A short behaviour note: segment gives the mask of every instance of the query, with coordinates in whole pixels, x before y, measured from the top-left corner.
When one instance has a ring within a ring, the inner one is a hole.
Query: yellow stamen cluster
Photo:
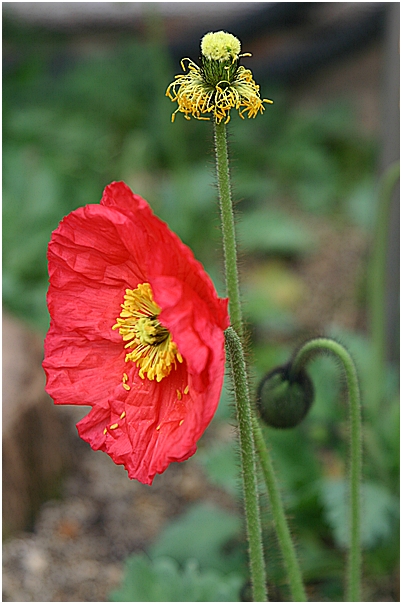
[[[208,59],[226,61],[233,59],[237,59],[240,53],[241,47],[240,41],[233,35],[223,31],[211,32],[204,36],[201,42],[201,50],[203,55]]]
[[[211,119],[205,114],[212,114],[217,124],[224,120],[227,124],[230,119],[230,110],[233,108],[239,111],[240,118],[244,119],[244,113],[249,118],[253,118],[264,111],[264,103],[270,103],[274,101],[267,99],[261,99],[259,95],[259,86],[255,83],[251,71],[241,66],[237,69],[236,77],[232,82],[222,81],[212,87],[205,82],[201,70],[196,64],[189,60],[188,73],[184,75],[178,75],[168,88],[166,95],[174,102],[178,102],[178,107],[172,115],[172,122],[178,112],[183,113],[185,118],[189,120],[190,116],[200,120],[207,120]],[[182,61],[182,68],[185,69]]]
[[[178,103],[178,107],[171,117],[173,122],[176,113],[181,112],[186,119],[195,118],[201,120],[210,120],[211,114],[217,123],[223,122],[228,123],[230,119],[230,112],[232,108],[238,110],[241,118],[246,114],[248,118],[253,118],[264,111],[264,103],[273,103],[268,99],[261,99],[259,93],[259,87],[254,80],[252,72],[239,64],[240,53],[240,42],[233,36],[224,32],[207,33],[201,42],[202,58],[202,63],[201,67],[189,59],[184,59],[181,63],[182,70],[187,71],[183,61],[188,61],[188,72],[181,75],[175,76],[175,81],[169,85],[166,94],[172,101]]]
[[[139,368],[140,378],[145,379],[145,373],[148,379],[160,381],[169,375],[172,369],[176,368],[177,362],[182,363],[182,358],[175,343],[171,339],[171,333],[157,320],[161,310],[153,299],[152,290],[148,283],[142,283],[134,290],[127,289],[124,298],[120,315],[112,329],[117,329],[125,342],[125,348],[132,349],[128,351],[125,358],[126,362],[134,362]],[[123,386],[128,389],[126,374],[123,374]]]

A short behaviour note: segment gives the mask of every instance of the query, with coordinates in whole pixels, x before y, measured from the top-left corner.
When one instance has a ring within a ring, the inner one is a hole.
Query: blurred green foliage
[[[133,602],[131,601],[169,602],[221,602],[238,601],[241,579],[238,574],[224,575],[214,570],[199,571],[196,560],[186,560],[182,570],[179,565],[173,558],[159,558],[153,561],[142,554],[137,554],[129,558],[126,563],[126,570],[124,582],[120,589],[112,593],[111,601]]]
[[[214,178],[211,123],[170,119],[174,106],[164,95],[166,87],[180,68],[169,64],[168,54],[157,39],[133,40],[123,36],[81,48],[74,39],[21,29],[4,20],[3,121],[3,306],[45,332],[48,322],[45,298],[47,286],[46,248],[52,231],[65,214],[84,204],[99,202],[104,187],[113,180],[123,180],[148,200],[154,210],[195,251],[223,295],[219,225]],[[371,230],[375,216],[374,173],[377,143],[358,131],[352,109],[339,101],[314,111],[292,107],[285,90],[271,91],[269,83],[260,82],[263,93],[276,100],[257,120],[241,120],[235,115],[229,125],[234,191],[242,217],[238,226],[244,257],[252,269],[245,271],[245,311],[253,334],[260,334],[253,348],[255,363],[252,371],[257,379],[274,366],[285,361],[298,334],[293,311],[301,299],[303,284],[295,269],[299,260],[313,251],[317,240],[307,218],[313,214],[340,226],[352,224]],[[313,599],[342,599],[346,517],[344,499],[346,416],[338,373],[333,361],[325,358],[316,360],[310,369],[316,390],[315,402],[307,420],[293,431],[266,430],[300,556],[303,572]],[[232,601],[240,598],[240,588],[246,589],[244,541],[239,517],[225,511],[200,505],[174,521],[145,555],[137,554],[128,561],[123,587],[112,596],[115,601]],[[396,402],[397,380],[391,369],[383,389],[380,415],[365,414],[365,522],[363,532],[365,552],[365,576],[378,581],[395,571],[398,553],[396,499],[398,492],[399,426]],[[202,441],[198,455],[188,462],[200,465],[212,484],[219,487],[237,503],[239,495],[237,448],[232,441],[204,449]],[[287,587],[268,504],[262,494],[265,544],[269,582],[286,598]],[[360,372],[363,395],[369,387],[371,343],[361,334],[343,332],[341,336],[355,356]],[[225,388],[214,425],[228,421],[230,396]]]
[[[44,330],[47,325],[45,298],[47,279],[45,251],[51,232],[65,214],[79,206],[99,202],[104,186],[113,180],[123,180],[149,201],[154,210],[195,251],[221,290],[218,215],[216,208],[211,129],[210,124],[179,119],[172,126],[170,118],[174,106],[164,95],[166,87],[180,67],[169,65],[168,55],[161,46],[151,41],[134,41],[122,36],[119,42],[98,44],[82,53],[74,46],[74,40],[16,28],[5,19],[5,64],[3,84],[3,293],[5,306]],[[361,204],[374,206],[369,192],[376,146],[357,132],[351,110],[337,103],[318,112],[293,111],[283,92],[277,91],[274,106],[267,108],[263,118],[242,121],[234,115],[230,125],[235,195],[245,216],[240,228],[240,238],[247,252],[295,257],[310,250],[314,243],[314,234],[288,211],[296,207],[319,213],[367,218],[370,213],[358,211]],[[262,301],[253,305],[253,312],[261,315]]]

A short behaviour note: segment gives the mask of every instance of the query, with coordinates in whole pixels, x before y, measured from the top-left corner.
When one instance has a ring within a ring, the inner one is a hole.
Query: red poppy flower
[[[46,389],[56,404],[90,405],[93,409],[77,425],[79,434],[93,449],[106,451],[116,463],[124,465],[130,477],[150,485],[156,473],[162,473],[171,462],[184,461],[196,452],[196,443],[213,417],[219,401],[223,380],[225,359],[223,330],[228,326],[227,299],[218,298],[212,282],[192,253],[168,227],[153,214],[146,201],[136,195],[123,183],[116,182],[106,187],[100,204],[81,207],[65,217],[52,235],[48,251],[50,283],[47,299],[51,322],[45,342],[45,359],[43,365],[47,378]]]

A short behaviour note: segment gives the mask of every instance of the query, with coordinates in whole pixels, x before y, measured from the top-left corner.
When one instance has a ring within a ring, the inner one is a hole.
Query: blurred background
[[[193,458],[182,464],[174,464],[149,487],[128,480],[125,471],[78,439],[74,425],[85,413],[85,409],[55,408],[43,391],[42,342],[48,325],[46,248],[52,232],[64,215],[83,204],[98,203],[107,184],[122,179],[191,247],[223,296],[224,290],[211,123],[170,119],[175,107],[164,95],[184,56],[198,62],[200,38],[209,31],[225,29],[242,39],[242,50],[253,54],[242,62],[253,71],[263,97],[275,100],[258,119],[245,121],[233,114],[229,126],[231,165],[241,247],[242,294],[250,335],[250,362],[254,385],[306,338],[320,333],[336,337],[350,349],[358,366],[363,397],[364,445],[363,523],[364,601],[399,601],[399,404],[398,400],[399,326],[399,204],[396,186],[387,195],[381,185],[399,156],[399,2],[238,2],[168,3],[103,2],[79,3],[4,2],[3,13],[3,601],[245,601],[249,600],[233,412],[226,387],[217,413]],[[310,365],[317,396],[311,413],[299,428],[287,431],[266,430],[311,601],[342,600],[347,518],[344,494],[347,471],[347,405],[338,368],[330,358],[322,358]],[[287,601],[289,596],[268,503],[261,487],[270,600]]]

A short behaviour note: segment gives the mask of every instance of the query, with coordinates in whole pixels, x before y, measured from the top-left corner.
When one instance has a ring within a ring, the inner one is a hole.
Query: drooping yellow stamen
[[[165,377],[183,361],[176,344],[172,341],[170,332],[157,320],[161,310],[153,299],[151,286],[147,283],[142,283],[134,290],[127,289],[124,298],[120,315],[112,329],[118,329],[125,343],[125,348],[132,349],[128,351],[125,358],[126,362],[134,362],[139,368],[139,374],[142,379],[146,377],[151,380],[155,379],[159,382]],[[127,389],[131,388],[126,384],[127,379],[124,373],[123,378],[123,386]]]
[[[232,81],[222,80],[213,87],[204,80],[201,69],[190,60],[187,74],[176,76],[176,80],[169,85],[166,94],[172,101],[178,103],[178,107],[171,117],[173,122],[176,113],[181,111],[186,119],[194,118],[204,120],[211,119],[206,115],[211,114],[218,124],[223,120],[227,123],[230,119],[230,112],[232,108],[238,110],[241,118],[245,112],[249,118],[255,118],[259,112],[264,112],[264,103],[272,104],[273,100],[263,99],[259,96],[259,87],[254,80],[251,71],[240,65],[237,69],[235,77]]]

